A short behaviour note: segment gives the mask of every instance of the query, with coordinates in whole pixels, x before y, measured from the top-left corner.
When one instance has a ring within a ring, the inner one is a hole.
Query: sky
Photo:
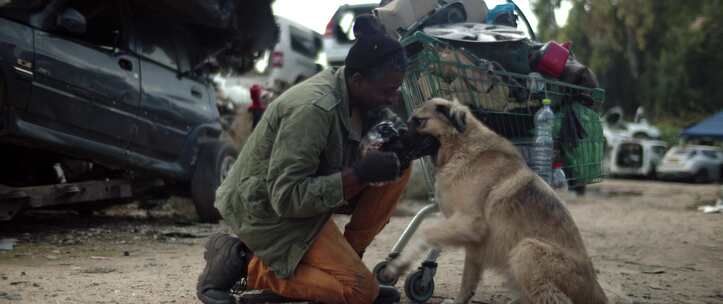
[[[377,4],[381,1],[359,0],[315,0],[311,1],[297,0],[275,0],[273,6],[273,10],[275,14],[297,22],[323,34],[326,26],[336,9],[343,4],[354,4],[373,3]],[[537,19],[532,12],[529,0],[517,0],[515,2],[521,9],[529,21],[535,31],[537,27]],[[562,7],[556,11],[556,19],[559,24],[564,24],[571,6],[568,1],[563,1]],[[497,4],[505,3],[505,0],[486,0],[485,2],[490,10]]]

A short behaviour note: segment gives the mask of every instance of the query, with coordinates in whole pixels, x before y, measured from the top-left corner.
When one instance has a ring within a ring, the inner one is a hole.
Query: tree
[[[554,18],[554,9],[560,7],[561,0],[535,0],[532,8],[539,20],[538,30],[541,40],[572,41],[573,52],[578,59],[589,66],[597,74],[601,84],[607,93],[607,106],[620,105],[630,114],[639,105],[645,105],[651,115],[692,120],[719,110],[723,107],[723,86],[718,85],[723,76],[723,30],[720,0],[694,0],[683,2],[672,0],[570,0],[572,7],[565,26],[558,28]]]

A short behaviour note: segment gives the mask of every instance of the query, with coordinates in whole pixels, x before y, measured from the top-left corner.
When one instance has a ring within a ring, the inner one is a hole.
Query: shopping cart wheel
[[[378,282],[382,285],[395,286],[398,281],[398,276],[393,278],[387,278],[381,275],[388,265],[388,261],[383,261],[379,263],[373,268],[373,273]]]
[[[434,290],[434,281],[433,276],[436,271],[436,264],[434,264],[435,267],[428,267],[424,265],[406,278],[404,289],[406,295],[413,303],[425,303],[432,297]]]

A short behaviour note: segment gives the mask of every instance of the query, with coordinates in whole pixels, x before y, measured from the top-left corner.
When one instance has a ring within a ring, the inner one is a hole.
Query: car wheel
[[[657,172],[655,166],[652,166],[652,164],[651,164],[651,168],[646,177],[649,179],[656,179],[657,177]]]
[[[200,221],[205,222],[217,222],[221,217],[219,212],[214,206],[215,196],[215,192],[227,175],[235,161],[237,153],[230,144],[220,141],[213,141],[201,145],[191,183],[191,195]]]
[[[709,175],[707,170],[705,169],[701,169],[694,175],[693,180],[696,183],[706,183],[709,179]]]

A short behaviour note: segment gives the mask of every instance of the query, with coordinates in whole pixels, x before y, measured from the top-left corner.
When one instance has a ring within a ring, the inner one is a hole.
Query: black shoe
[[[376,304],[392,304],[399,303],[401,298],[400,293],[395,287],[386,285],[380,285],[379,293],[377,297],[373,303]]]
[[[231,294],[231,289],[239,280],[247,275],[247,265],[251,257],[251,252],[239,239],[230,235],[218,233],[211,236],[205,246],[204,258],[206,261],[206,265],[198,280],[197,287],[197,296],[204,304],[234,304],[235,302]]]

